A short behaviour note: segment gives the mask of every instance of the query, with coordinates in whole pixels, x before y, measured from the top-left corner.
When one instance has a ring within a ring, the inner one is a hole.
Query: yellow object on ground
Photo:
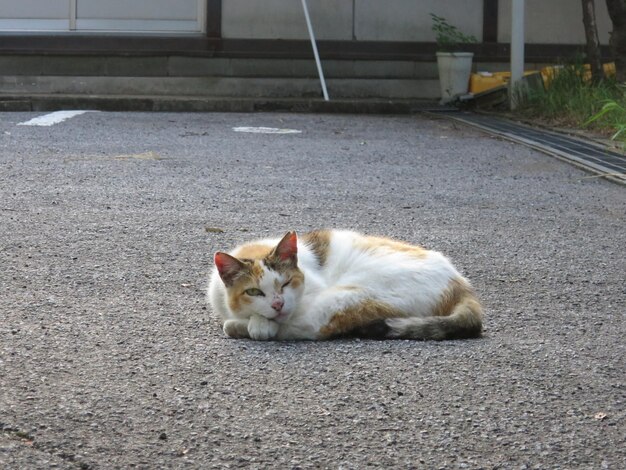
[[[608,63],[603,64],[603,70],[606,77],[615,77],[615,62]],[[587,81],[591,79],[591,69],[590,64],[584,64],[585,71],[583,75],[583,79]]]
[[[477,94],[495,88],[502,86],[506,86],[510,80],[511,72],[479,72],[471,74],[470,81],[470,85],[469,89],[470,93]],[[530,75],[536,73],[541,73],[542,79],[545,87],[548,88],[554,77],[566,66],[558,65],[544,67],[538,71],[525,71],[523,75]],[[603,69],[606,77],[615,77],[615,64],[612,62],[603,64]],[[591,71],[589,63],[584,65],[583,79],[587,81],[591,79]]]
[[[510,80],[511,72],[496,72],[492,73],[488,72],[479,72],[471,75],[470,80],[470,86],[469,91],[474,94],[476,94],[498,87],[507,85]],[[525,71],[523,75],[530,75],[536,73],[536,71]]]
[[[549,66],[541,69],[542,78],[543,78],[545,87],[548,88],[551,82],[559,71],[566,67],[564,66]],[[605,76],[611,78],[615,77],[615,63],[613,62],[603,64],[603,68]],[[587,81],[591,80],[591,69],[590,64],[584,64],[583,66],[584,70],[583,75],[583,79]]]

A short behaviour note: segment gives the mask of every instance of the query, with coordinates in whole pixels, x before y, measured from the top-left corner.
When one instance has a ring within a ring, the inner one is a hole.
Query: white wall
[[[70,23],[69,16],[70,4],[70,0],[0,0],[0,30],[10,31],[31,30],[50,30],[52,31],[69,29]]]
[[[430,12],[445,18],[463,32],[482,39],[483,0],[308,0],[312,21],[318,39],[389,41],[434,41]],[[226,38],[293,39],[307,39],[307,34],[300,0],[223,0],[222,34]],[[526,39],[528,43],[585,44],[581,0],[526,0]],[[499,0],[498,42],[510,42],[510,10],[511,0]],[[612,28],[604,0],[597,0],[596,4],[601,43],[608,44],[609,32]]]
[[[338,40],[407,41],[434,41],[429,13],[434,13],[445,17],[452,23],[459,25],[465,34],[472,34],[479,38],[482,33],[482,0],[308,0],[307,2],[316,36],[320,39]],[[223,0],[222,9],[222,35],[226,38],[297,39],[304,39],[308,38],[300,0]]]
[[[73,3],[68,0],[0,0],[0,31],[115,31],[148,32],[156,31],[198,33],[204,31],[206,12],[206,0],[77,0]]]
[[[276,39],[308,39],[308,33],[300,0],[223,0],[222,7],[222,37],[227,38]],[[349,40],[353,39],[352,30],[353,0],[307,0],[308,7],[315,34],[318,39],[335,40]]]
[[[360,40],[393,41],[422,41],[427,42],[434,41],[435,36],[432,30],[432,23],[430,12],[446,18],[450,24],[457,26],[464,33],[473,35],[480,40],[482,33],[483,0],[384,0],[355,0],[355,26],[356,38]]]
[[[525,21],[526,43],[569,44],[586,44],[582,18],[582,4],[580,0],[526,0]],[[508,43],[510,39],[511,12],[511,0],[499,0],[498,42]],[[608,44],[609,38],[609,32],[612,28],[612,24],[608,15],[605,0],[595,0],[596,16],[601,44]]]
[[[205,0],[76,0],[76,11],[70,12],[71,0],[0,0],[0,31],[121,31],[155,31],[200,33],[204,30]],[[483,0],[307,0],[317,38],[324,40],[405,41],[434,41],[430,12],[442,16],[466,34],[472,34],[480,40],[482,36]],[[222,35],[226,38],[271,39],[308,39],[301,0],[222,0]],[[585,39],[580,0],[526,0],[526,43],[585,44]],[[498,42],[508,43],[510,39],[510,0],[499,0]],[[607,12],[605,0],[596,0],[596,6],[601,43],[607,44],[612,25]]]

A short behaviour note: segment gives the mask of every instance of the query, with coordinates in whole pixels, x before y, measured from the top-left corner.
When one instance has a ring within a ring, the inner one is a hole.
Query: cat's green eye
[[[250,296],[265,296],[265,294],[260,289],[256,288],[249,288],[244,291],[245,293],[246,294]]]
[[[282,287],[284,288],[288,286],[291,282],[291,279],[289,279],[289,280],[284,283],[283,283]]]

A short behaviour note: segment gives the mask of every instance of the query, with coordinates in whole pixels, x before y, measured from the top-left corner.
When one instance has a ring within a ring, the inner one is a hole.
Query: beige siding
[[[286,39],[307,39],[308,35],[301,2],[297,0],[223,0],[222,9],[222,35],[226,38]],[[352,26],[353,4],[352,0],[308,0],[309,12],[317,39],[338,40],[352,40]]]
[[[56,19],[67,18],[70,7],[70,0],[65,0],[0,0],[0,17],[5,18],[25,19],[29,18],[46,19]]]
[[[150,32],[154,31],[173,32],[200,32],[204,30],[206,12],[205,5],[206,0],[87,0],[0,0],[0,31],[91,31]]]
[[[525,21],[526,43],[569,44],[585,44],[584,28],[582,20],[582,4],[580,0],[526,0]],[[511,15],[510,10],[511,0],[499,0],[499,21],[498,42],[510,42],[510,35]],[[610,31],[612,26],[604,0],[597,0],[595,4],[600,40],[602,44],[608,44]]]
[[[201,33],[205,25],[205,0],[0,0],[0,31],[91,31],[176,32]],[[482,39],[483,0],[307,0],[317,39],[325,40],[400,41],[422,41],[429,42],[434,40],[430,12],[442,16],[465,33]],[[270,39],[307,39],[308,35],[300,0],[222,0],[222,34],[224,38]],[[525,30],[527,44],[585,44],[581,0],[526,0]],[[499,0],[498,41],[504,43],[510,42],[510,12],[511,0]],[[596,5],[600,37],[602,44],[608,44],[611,25],[604,0],[597,0]],[[75,4],[75,12],[69,10]]]
[[[355,26],[356,38],[360,40],[417,41],[435,41],[430,13],[434,13],[447,19],[449,23],[456,25],[466,34],[471,34],[480,39],[482,35],[483,0],[423,0],[419,1],[409,0],[356,0],[355,7]]]
[[[127,0],[77,0],[77,18],[104,19],[124,19],[147,20],[195,20],[198,12],[197,4],[197,0],[152,0],[148,3],[144,0],[135,0],[131,1]]]
[[[70,25],[69,15],[70,9],[70,0],[0,0],[0,31],[9,31],[50,30],[54,31],[59,30],[67,30]]]

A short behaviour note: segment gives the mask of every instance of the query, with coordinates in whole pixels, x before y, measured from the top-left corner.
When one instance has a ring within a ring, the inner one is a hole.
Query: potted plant
[[[448,23],[446,18],[430,13],[433,22],[432,29],[436,35],[437,51],[437,59],[441,92],[441,104],[452,102],[458,95],[467,94],[472,65],[473,53],[464,51],[464,45],[476,43],[477,39],[473,36],[464,34],[456,27]]]

